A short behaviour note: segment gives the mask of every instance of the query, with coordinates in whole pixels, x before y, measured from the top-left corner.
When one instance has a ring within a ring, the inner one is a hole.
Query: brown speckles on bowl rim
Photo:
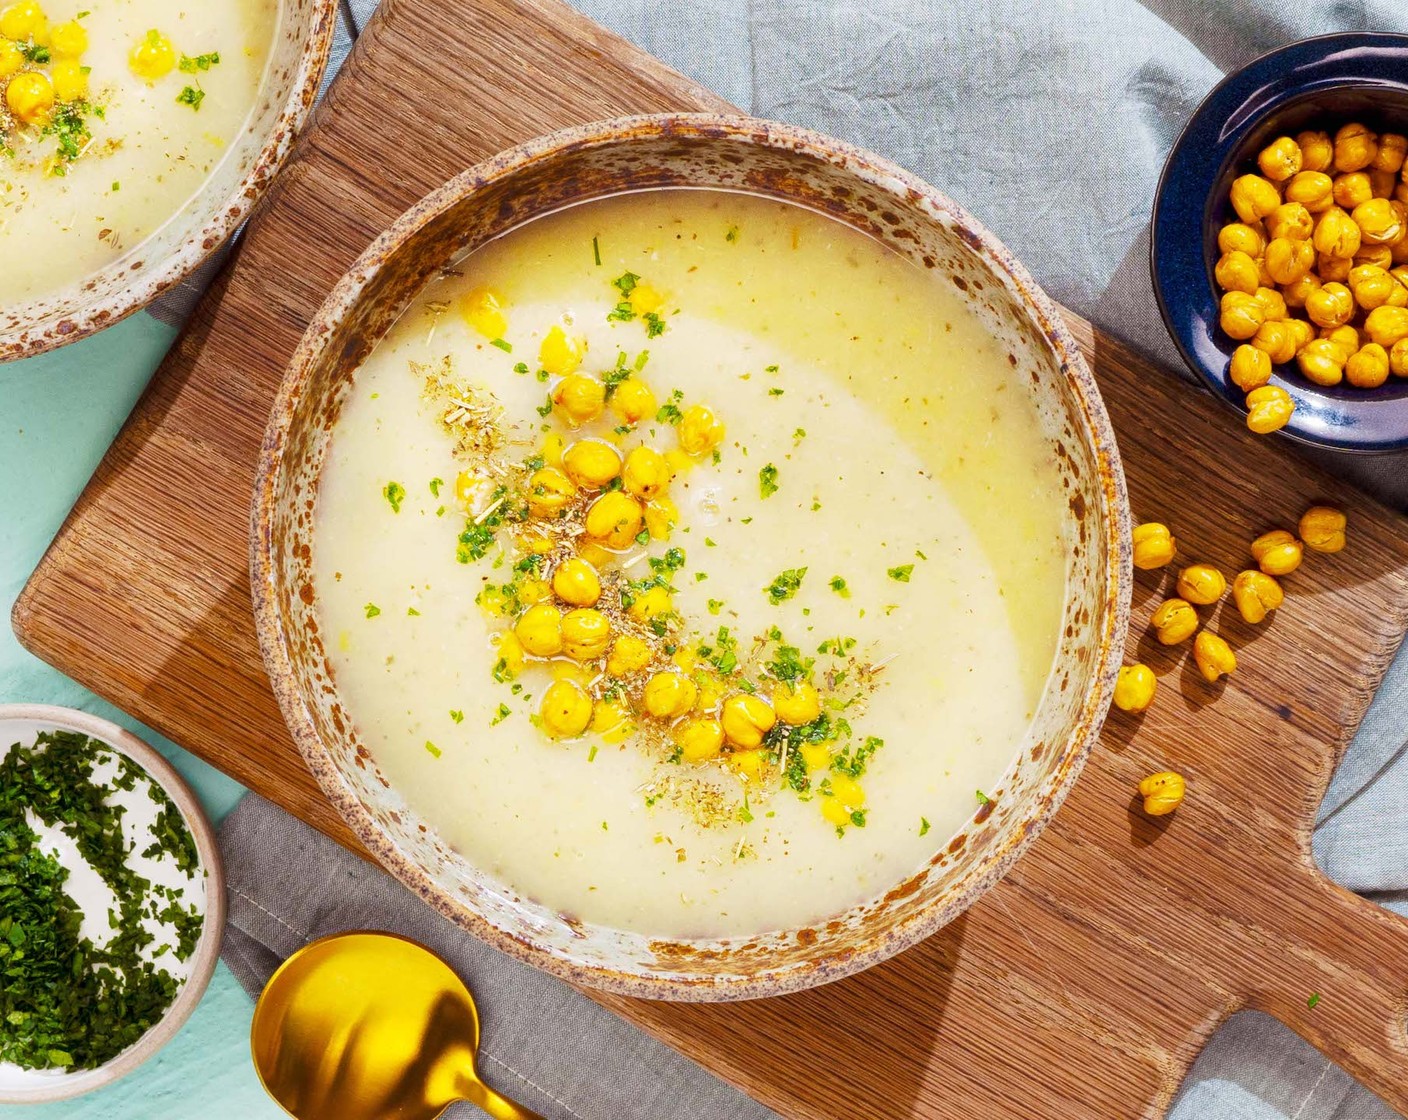
[[[497,948],[570,981],[628,995],[681,1000],[726,1000],[778,995],[842,978],[905,949],[959,915],[1008,870],[1058,808],[1079,773],[1103,721],[1123,650],[1131,569],[1127,497],[1115,441],[1093,378],[1057,310],[1005,248],[961,208],[897,166],[859,149],[803,129],[744,117],[677,115],[627,118],[575,128],[530,142],[474,167],[411,209],[368,249],[321,307],[294,356],[273,410],[261,455],[252,518],[252,588],[260,643],[279,703],[311,772],[367,850],[430,905]],[[356,367],[429,279],[458,255],[534,217],[589,198],[670,185],[740,189],[801,203],[870,234],[920,266],[947,272],[1024,377],[1053,449],[1052,464],[1069,496],[1064,528],[1068,552],[1068,596],[1057,664],[1028,735],[990,799],[953,839],[937,836],[931,862],[882,894],[812,927],[730,939],[662,939],[585,924],[517,894],[454,852],[389,785],[345,711],[320,633],[311,560],[318,480],[332,430]]]
[[[282,166],[303,123],[316,100],[329,55],[337,16],[337,0],[280,0],[279,31],[254,108],[214,172],[184,208],[139,245],[140,259],[129,253],[62,290],[0,309],[0,362],[31,357],[84,338],[145,307],[190,275],[240,227]]]

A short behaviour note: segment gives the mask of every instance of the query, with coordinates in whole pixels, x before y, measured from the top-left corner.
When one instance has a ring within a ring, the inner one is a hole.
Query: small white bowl
[[[98,1068],[71,1072],[25,1069],[0,1062],[0,1104],[46,1103],[69,1099],[111,1084],[141,1065],[170,1041],[195,1009],[210,980],[218,958],[225,917],[224,877],[214,833],[194,794],[171,765],[153,749],[118,725],[77,710],[41,705],[0,705],[0,754],[17,742],[31,742],[38,733],[60,730],[71,731],[99,740],[139,765],[174,802],[196,843],[201,866],[206,871],[204,921],[201,934],[189,962],[190,974],[164,1016],[135,1043]]]

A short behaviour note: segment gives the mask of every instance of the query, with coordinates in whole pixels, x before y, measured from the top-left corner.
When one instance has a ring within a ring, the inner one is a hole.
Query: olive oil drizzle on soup
[[[0,2],[0,257],[12,264],[0,270],[0,308],[53,294],[134,253],[201,189],[244,127],[263,81],[280,16],[279,0],[65,0]]]
[[[798,207],[737,193],[673,190],[597,200],[530,223],[471,254],[424,291],[357,373],[337,424],[320,488],[315,556],[318,607],[342,697],[386,776],[453,847],[521,894],[584,921],[671,938],[740,935],[820,921],[885,890],[924,864],[972,814],[1023,744],[1052,665],[1062,618],[1067,561],[1052,450],[1007,358],[947,284],[848,227]]]

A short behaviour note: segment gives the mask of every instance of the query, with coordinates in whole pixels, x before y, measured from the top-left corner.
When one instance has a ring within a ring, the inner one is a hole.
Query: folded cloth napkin
[[[989,0],[702,0],[674,6],[639,0],[577,0],[582,10],[745,109],[839,135],[895,159],[967,205],[1010,246],[1054,296],[1185,376],[1160,322],[1148,276],[1148,216],[1161,163],[1187,116],[1224,73],[1277,46],[1315,34],[1348,30],[1408,31],[1408,11],[1399,0]],[[222,842],[233,876],[227,961],[253,993],[285,954],[309,938],[344,928],[377,927],[407,933],[443,952],[469,978],[484,1006],[488,1078],[550,1117],[678,1120],[769,1115],[565,987],[461,935],[388,879],[266,803],[250,797],[226,824]],[[1333,784],[1315,838],[1315,855],[1332,878],[1397,908],[1408,909],[1408,770],[1403,728],[1408,721],[1408,657],[1400,656]],[[1248,1013],[1236,1016],[1200,1058],[1171,1113],[1175,1120],[1391,1120],[1392,1112],[1273,1019]],[[1402,457],[1357,460],[1325,456],[1325,463],[1401,507],[1408,505],[1408,474]],[[374,0],[344,0],[345,47],[375,7]]]

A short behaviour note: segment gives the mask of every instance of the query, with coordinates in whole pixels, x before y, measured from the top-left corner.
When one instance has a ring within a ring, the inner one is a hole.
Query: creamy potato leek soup
[[[584,921],[665,937],[724,936],[801,926],[875,896],[922,866],[975,811],[1021,746],[1050,672],[1062,617],[1066,563],[1053,454],[1010,362],[948,283],[840,223],[788,204],[734,193],[673,189],[590,202],[530,223],[472,253],[430,285],[356,373],[333,435],[319,495],[314,560],[320,617],[340,692],[366,744],[397,789],[467,859],[528,897]]]
[[[132,251],[183,207],[219,164],[252,110],[280,18],[278,0],[60,0],[0,4],[0,255],[9,265],[0,270],[0,307],[43,296],[89,276]]]

